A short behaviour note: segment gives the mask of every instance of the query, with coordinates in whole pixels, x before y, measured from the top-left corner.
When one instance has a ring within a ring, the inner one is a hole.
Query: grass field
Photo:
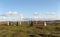
[[[55,24],[57,25],[52,24],[54,25],[49,25],[45,26],[40,24],[36,24],[35,26],[35,24],[32,26],[25,24],[24,25],[16,26],[0,26],[0,37],[53,37],[51,36],[56,37],[60,37],[60,24]]]

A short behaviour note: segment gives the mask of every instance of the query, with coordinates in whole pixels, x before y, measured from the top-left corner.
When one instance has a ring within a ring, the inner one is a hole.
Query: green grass
[[[55,29],[57,27],[59,27],[60,28],[59,24],[58,26],[52,25],[46,25],[48,26],[40,25],[35,25],[31,26],[27,25],[28,26],[24,25],[20,25],[22,26],[0,26],[0,37],[29,37],[29,35],[33,35],[33,34],[37,36],[38,37],[42,37],[37,34],[43,34],[41,33],[47,34],[60,35],[60,31]]]

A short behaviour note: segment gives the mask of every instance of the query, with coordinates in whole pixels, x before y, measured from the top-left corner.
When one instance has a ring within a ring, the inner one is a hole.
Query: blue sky
[[[21,13],[28,17],[33,16],[34,11],[35,12],[39,12],[41,17],[46,17],[47,15],[43,13],[50,12],[55,12],[56,13],[55,16],[60,16],[60,0],[0,0],[0,15],[3,15],[4,14],[10,11],[13,12]],[[1,17],[2,16],[0,16],[0,17]]]

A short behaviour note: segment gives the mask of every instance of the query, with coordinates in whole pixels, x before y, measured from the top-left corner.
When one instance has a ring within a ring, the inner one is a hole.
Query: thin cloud
[[[17,14],[17,12],[10,12],[12,11],[8,12],[3,15],[8,16],[9,16]]]
[[[60,20],[60,16],[57,16],[56,19]]]
[[[44,14],[51,15],[55,15],[57,13],[55,12],[47,12]]]
[[[7,17],[2,17],[2,19],[7,19]]]
[[[41,13],[37,12],[34,12],[34,15],[39,15]]]
[[[2,17],[0,20],[7,20],[9,18],[5,17]]]
[[[25,18],[24,14],[20,13],[19,15],[21,18]]]
[[[45,19],[48,20],[56,20],[57,19],[56,16],[56,12],[45,12]]]

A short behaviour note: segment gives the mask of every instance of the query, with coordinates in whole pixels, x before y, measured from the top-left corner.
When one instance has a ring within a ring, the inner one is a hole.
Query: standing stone
[[[30,21],[30,26],[33,26],[33,21]]]
[[[16,26],[18,26],[18,22],[16,22]]]

